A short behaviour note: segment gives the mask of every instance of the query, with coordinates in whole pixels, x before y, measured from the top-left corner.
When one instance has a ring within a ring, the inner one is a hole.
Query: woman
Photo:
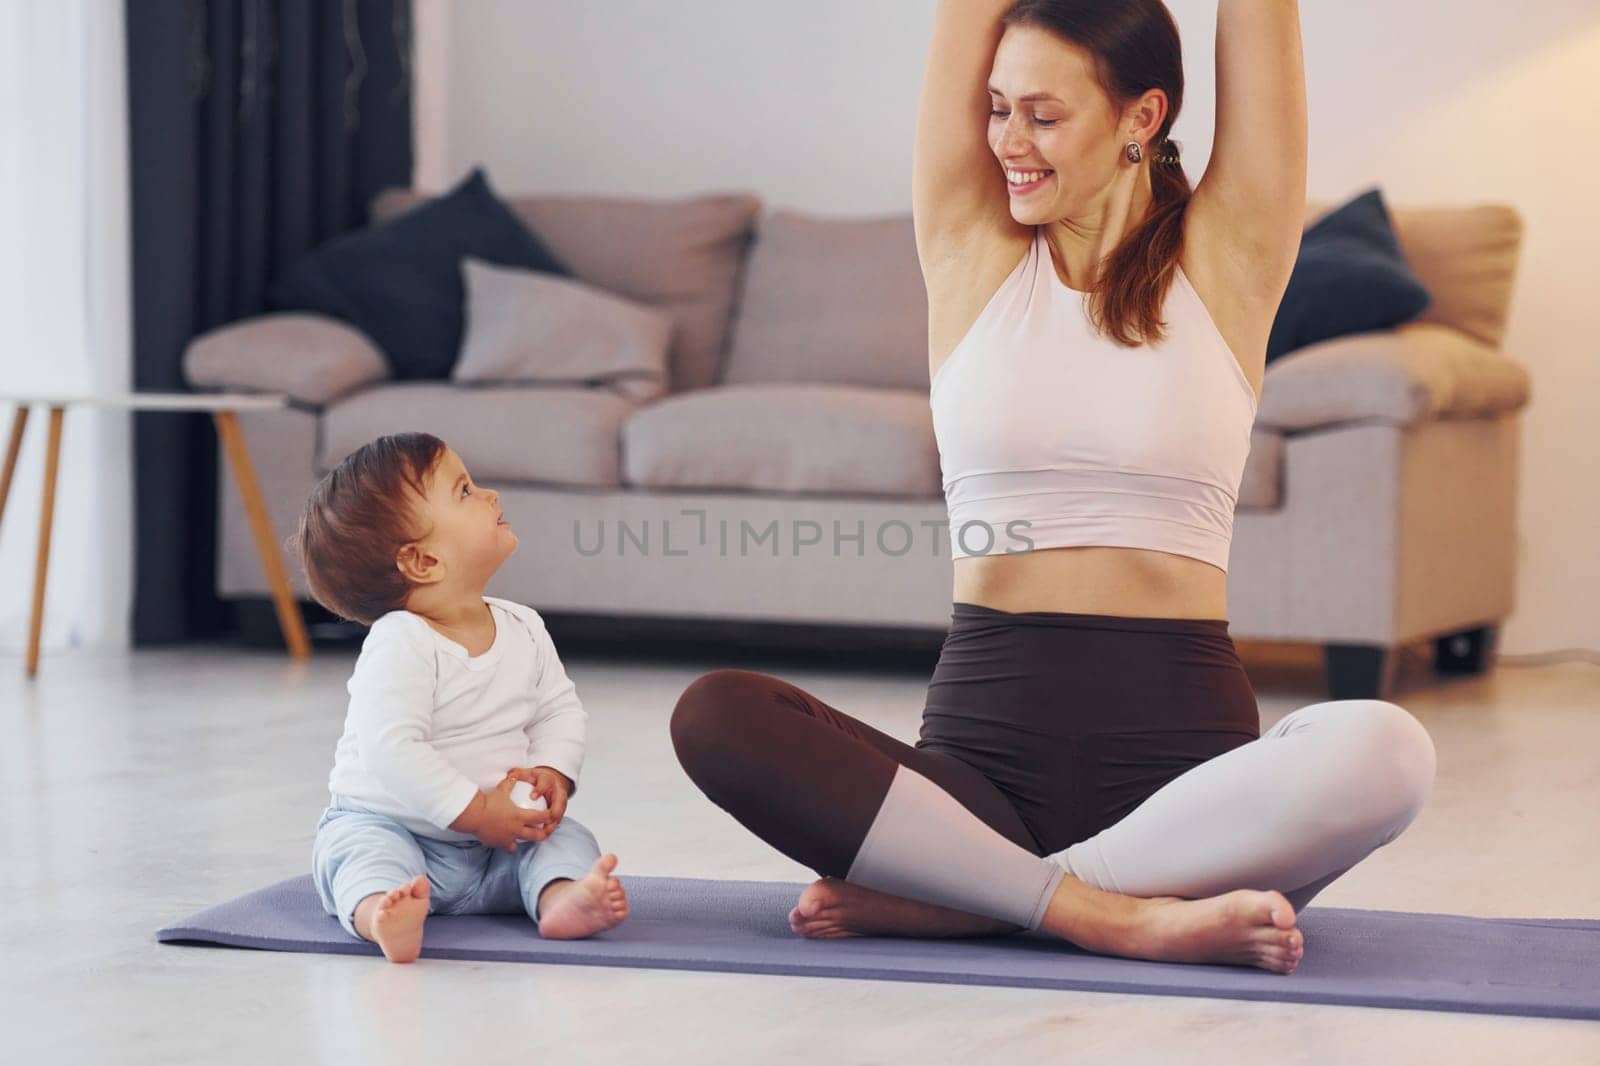
[[[1304,207],[1307,118],[1295,0],[1220,0],[1217,31],[1217,133],[1203,182],[1192,193],[1168,134],[1182,104],[1181,49],[1171,14],[1156,0],[943,0],[938,9],[920,107],[914,163],[914,226],[930,303],[930,394],[951,523],[955,604],[914,747],[882,734],[778,678],[719,669],[690,684],[674,710],[671,735],[682,765],[708,797],[778,849],[824,875],[801,895],[790,921],[800,935],[986,936],[1026,929],[1058,936],[1091,951],[1157,960],[1236,963],[1289,974],[1304,953],[1294,916],[1319,890],[1409,825],[1433,786],[1434,750],[1424,729],[1405,709],[1381,700],[1326,701],[1297,709],[1262,736],[1254,695],[1228,632],[1225,579],[1234,508],[1264,368],[1266,339],[1296,256]]]

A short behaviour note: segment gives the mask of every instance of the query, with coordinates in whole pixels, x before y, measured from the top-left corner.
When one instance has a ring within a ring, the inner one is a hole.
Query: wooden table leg
[[[235,411],[217,411],[213,416],[222,446],[242,498],[272,595],[279,623],[291,656],[298,658],[309,657],[311,650],[300,611],[292,591],[244,438]]]
[[[0,471],[0,519],[2,521],[30,409],[27,404],[19,404],[14,413],[9,441],[3,467]]]
[[[47,445],[33,599],[26,659],[26,673],[29,678],[35,677],[37,673],[48,564],[64,411],[64,407],[51,405],[47,430]],[[17,427],[14,421],[13,441],[17,441]],[[10,465],[8,461],[5,481],[9,482]]]

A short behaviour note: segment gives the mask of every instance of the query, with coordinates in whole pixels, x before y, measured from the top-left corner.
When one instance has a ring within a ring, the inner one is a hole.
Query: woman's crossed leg
[[[948,755],[916,749],[832,707],[794,685],[768,675],[739,670],[718,670],[698,678],[677,702],[670,731],[681,764],[705,795],[771,846],[823,875],[800,899],[790,921],[796,932],[815,938],[855,934],[982,935],[1016,930],[1017,926],[996,919],[860,889],[847,880],[902,765],[948,794],[991,835],[996,832],[1028,856],[1038,855],[1034,839],[1005,796],[977,770]],[[1028,876],[1042,888],[1056,875],[1035,860],[1027,863]],[[853,924],[847,930],[839,919],[847,908]],[[862,907],[868,896],[875,897],[871,910]]]
[[[825,876],[798,900],[791,924],[805,935],[991,935],[1024,929],[1044,931],[1095,952],[1168,961],[1231,962],[1287,973],[1297,964],[1302,946],[1290,903],[1277,891],[1237,890],[1200,900],[1122,895],[1096,888],[1037,853],[1031,837],[1002,793],[981,774],[952,757],[914,748],[861,723],[781,679],[750,671],[718,669],[694,681],[679,698],[671,723],[673,745],[685,770],[711,800],[777,849]]]
[[[1141,896],[1165,895],[1198,898],[1244,885],[1278,887],[1298,912],[1322,889],[1380,846],[1390,843],[1412,822],[1431,793],[1437,763],[1431,737],[1413,715],[1395,704],[1373,698],[1316,702],[1288,714],[1258,738],[1194,766],[1159,789],[1125,817],[1095,835],[1048,856],[1075,877],[1104,890]]]

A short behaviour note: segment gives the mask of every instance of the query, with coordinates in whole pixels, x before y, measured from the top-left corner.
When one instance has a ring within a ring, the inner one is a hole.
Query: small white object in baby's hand
[[[510,794],[512,801],[520,807],[536,810],[548,810],[548,804],[543,795],[532,797],[532,787],[527,781],[516,781]]]

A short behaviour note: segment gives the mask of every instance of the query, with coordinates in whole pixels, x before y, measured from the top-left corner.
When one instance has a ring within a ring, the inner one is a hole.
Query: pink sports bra
[[[1061,546],[1122,546],[1158,550],[1200,559],[1226,571],[1239,484],[1248,452],[1258,401],[1245,375],[1180,266],[1162,311],[1168,334],[1162,342],[1127,349],[1096,333],[1082,295],[1057,277],[1042,229],[1037,228],[1029,248],[932,379],[930,399],[955,557],[1017,553]]]

